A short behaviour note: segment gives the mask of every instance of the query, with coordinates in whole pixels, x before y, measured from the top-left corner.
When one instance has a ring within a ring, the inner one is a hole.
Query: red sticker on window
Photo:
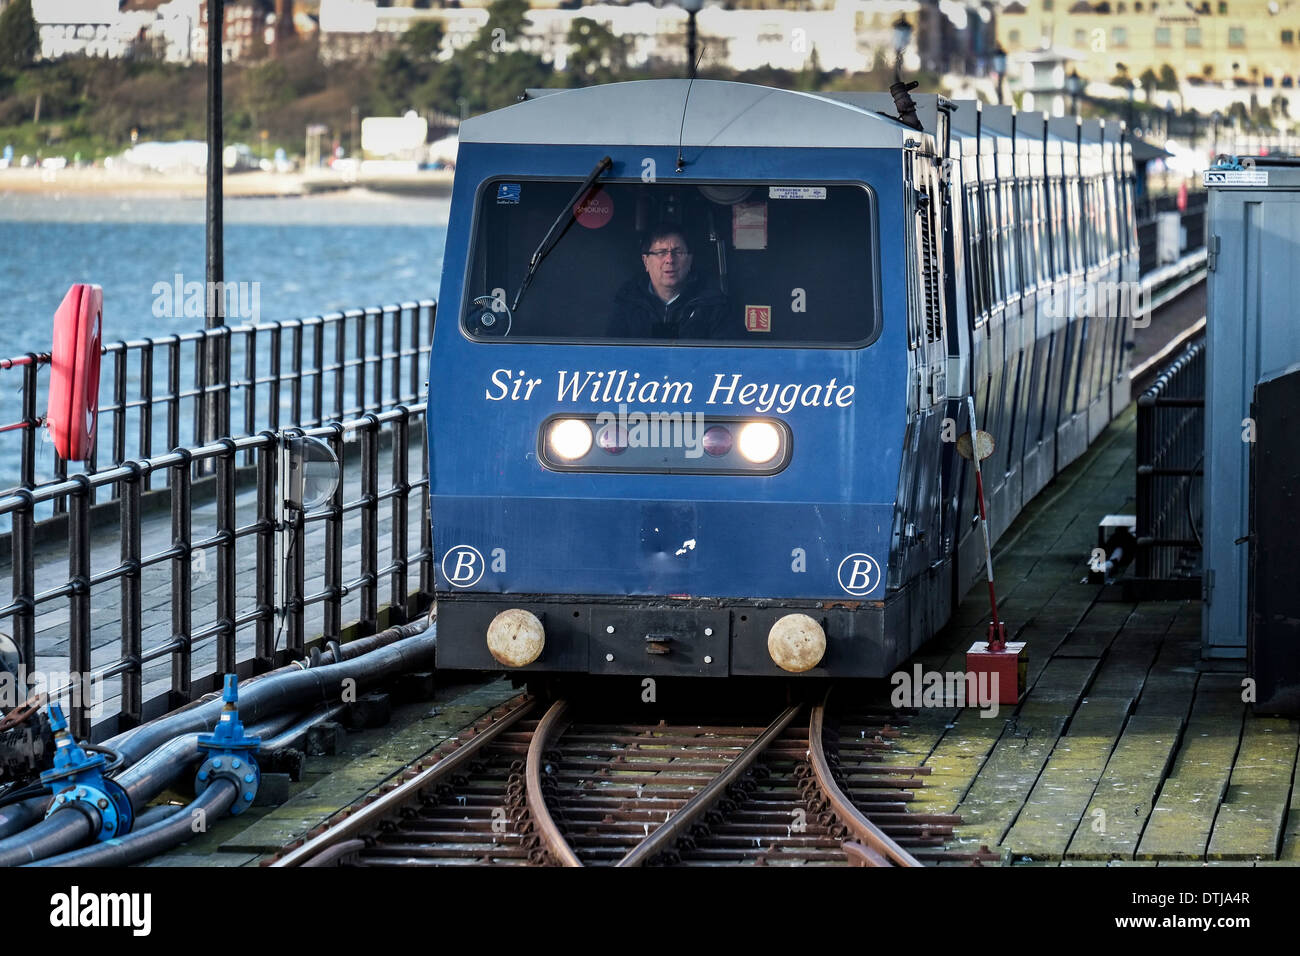
[[[763,306],[747,305],[745,313],[745,325],[748,332],[771,332],[771,310],[769,306]]]
[[[608,193],[601,189],[597,189],[594,193],[590,193],[574,205],[575,218],[579,224],[590,229],[597,229],[603,227],[611,220],[613,213],[613,203]]]

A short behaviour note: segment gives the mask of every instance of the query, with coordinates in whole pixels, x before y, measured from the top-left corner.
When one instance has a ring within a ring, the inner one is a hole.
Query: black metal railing
[[[74,732],[98,740],[217,689],[223,673],[256,674],[304,656],[308,633],[330,639],[368,634],[405,619],[434,592],[427,461],[424,451],[424,403],[413,403],[297,431],[326,441],[340,460],[342,478],[330,501],[319,509],[281,521],[278,481],[282,437],[273,430],[119,462],[107,468],[0,494],[0,516],[12,522],[12,600],[0,609],[0,630],[11,631],[32,676],[55,674],[41,690],[68,697]],[[317,390],[301,410],[304,418],[318,417],[329,409]],[[37,523],[38,510],[57,504],[64,517]],[[104,688],[108,681],[118,682],[116,695]],[[94,506],[95,493],[112,498]],[[294,382],[311,381],[297,369]],[[162,488],[148,496],[151,479]],[[316,361],[322,377],[333,372]]]
[[[217,329],[107,344],[102,359],[97,437],[91,458],[79,469],[90,475],[132,459],[149,459],[157,450],[196,446],[206,440],[201,424],[204,401],[212,392],[203,388],[202,373],[208,350],[221,340],[229,349],[231,381],[219,387],[216,400],[228,403],[225,417],[235,438],[290,425],[309,427],[422,401],[436,307],[431,299],[286,321],[221,327]],[[41,374],[50,361],[50,353],[33,353],[0,361],[0,395],[18,393],[18,403],[0,405],[0,488],[34,488],[46,481],[68,478],[69,464],[57,458],[42,426],[48,401],[48,375]],[[164,476],[151,473],[144,478],[147,491]],[[67,502],[55,500],[52,505],[58,514]],[[91,496],[98,498],[102,486],[94,485]]]
[[[1140,202],[1137,208],[1137,229],[1139,260],[1139,274],[1144,276],[1160,267],[1158,243],[1158,216],[1162,213],[1180,212],[1180,231],[1179,256],[1185,256],[1203,248],[1205,244],[1207,193],[1203,191],[1188,193],[1186,210],[1178,212],[1175,196],[1162,196]]]
[[[1204,446],[1206,350],[1204,337],[1189,345],[1137,400],[1137,451],[1136,504],[1137,537],[1136,574],[1143,579],[1184,579],[1200,575],[1202,485]]]

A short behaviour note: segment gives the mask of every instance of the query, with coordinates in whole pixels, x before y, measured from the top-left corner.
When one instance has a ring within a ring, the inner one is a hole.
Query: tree
[[[1139,77],[1138,83],[1144,91],[1146,100],[1150,103],[1153,93],[1158,85],[1158,79],[1156,73],[1150,68],[1146,68]]]
[[[568,75],[576,83],[597,84],[615,81],[627,65],[628,42],[596,21],[585,17],[579,17],[573,21],[566,38],[569,45],[573,48],[568,58]]]
[[[12,0],[0,15],[0,69],[9,68],[21,68],[31,63],[39,53],[40,45],[30,0]]]
[[[1179,89],[1179,84],[1176,72],[1170,64],[1166,63],[1161,66],[1157,83],[1157,89],[1164,91],[1175,91]]]
[[[823,81],[823,76],[818,55],[815,46],[811,51],[804,69],[797,74],[794,88],[802,91],[820,91]]]
[[[451,105],[459,105],[461,99],[469,112],[480,112],[512,105],[526,88],[541,86],[549,80],[553,71],[538,57],[517,47],[525,31],[528,0],[497,0],[488,8],[488,20],[476,35],[473,41],[455,55],[449,65],[455,71],[456,104],[438,104],[449,112]]]
[[[423,20],[415,23],[402,35],[401,45],[412,58],[418,61],[432,61],[438,58],[445,33],[442,26],[437,20]]]

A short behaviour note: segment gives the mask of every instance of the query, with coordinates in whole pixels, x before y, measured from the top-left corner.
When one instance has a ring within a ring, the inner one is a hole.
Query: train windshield
[[[879,329],[877,253],[871,194],[863,186],[807,184],[660,184],[600,182],[573,203],[580,181],[499,180],[488,183],[480,195],[462,319],[466,332],[474,339],[579,343],[670,341],[733,346],[780,345],[855,347],[874,341]],[[558,217],[562,220],[521,295],[530,264]]]

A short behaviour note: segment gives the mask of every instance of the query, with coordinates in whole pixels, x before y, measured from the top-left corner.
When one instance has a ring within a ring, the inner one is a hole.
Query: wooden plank
[[[956,810],[963,818],[962,839],[975,838],[993,845],[1000,844],[1024,805],[1060,735],[1092,677],[1097,662],[1086,659],[1052,658],[1008,725]]]
[[[1099,669],[1096,680],[1090,692],[1101,696],[1136,697],[1142,693],[1153,665],[1157,660],[1162,641],[1160,636],[1150,631],[1123,631],[1116,637]]]
[[[1142,687],[1142,692],[1136,707],[1136,714],[1144,716],[1166,715],[1183,717],[1188,714],[1199,676],[1198,667],[1201,651],[1199,638],[1175,637],[1166,636],[1162,643],[1156,660]]]
[[[1283,844],[1278,858],[1279,862],[1284,862],[1294,864],[1300,863],[1300,762],[1293,773],[1290,801],[1286,826],[1283,837]]]
[[[1089,825],[1078,830],[1067,847],[1066,859],[1089,859],[1132,858],[1177,744],[1182,724],[1182,718],[1165,716],[1149,717],[1135,715],[1129,719],[1084,814]]]
[[[1300,722],[1278,718],[1253,718],[1246,721],[1224,802],[1221,804],[1207,852],[1208,860],[1235,860],[1274,859],[1282,843],[1292,779],[1296,765],[1296,749]]]
[[[1029,721],[1023,717],[1000,738],[956,810],[962,817],[961,836],[963,840],[975,839],[990,845],[999,845],[1019,812],[1053,748],[1066,720],[1065,715]]]
[[[1003,732],[1006,720],[981,718],[978,709],[966,708],[961,711],[923,764],[932,770],[914,804],[919,811],[924,806],[924,812],[952,812],[965,795],[976,775]]]
[[[1207,675],[1198,688],[1190,719],[1169,777],[1164,782],[1136,854],[1139,859],[1200,860],[1204,857],[1220,802],[1227,788],[1234,757],[1239,745],[1244,708],[1237,687],[1215,675]]]
[[[1059,860],[1063,855],[1077,827],[1090,824],[1083,816],[1133,703],[1131,698],[1106,698],[1090,696],[1081,703],[1070,721],[1068,734],[1057,741],[1044,769],[1002,843],[1017,858],[1050,859]]]
[[[1106,625],[1102,626],[1081,624],[1071,630],[1067,637],[1055,651],[1056,656],[1091,658],[1102,658],[1120,631],[1120,625]]]

